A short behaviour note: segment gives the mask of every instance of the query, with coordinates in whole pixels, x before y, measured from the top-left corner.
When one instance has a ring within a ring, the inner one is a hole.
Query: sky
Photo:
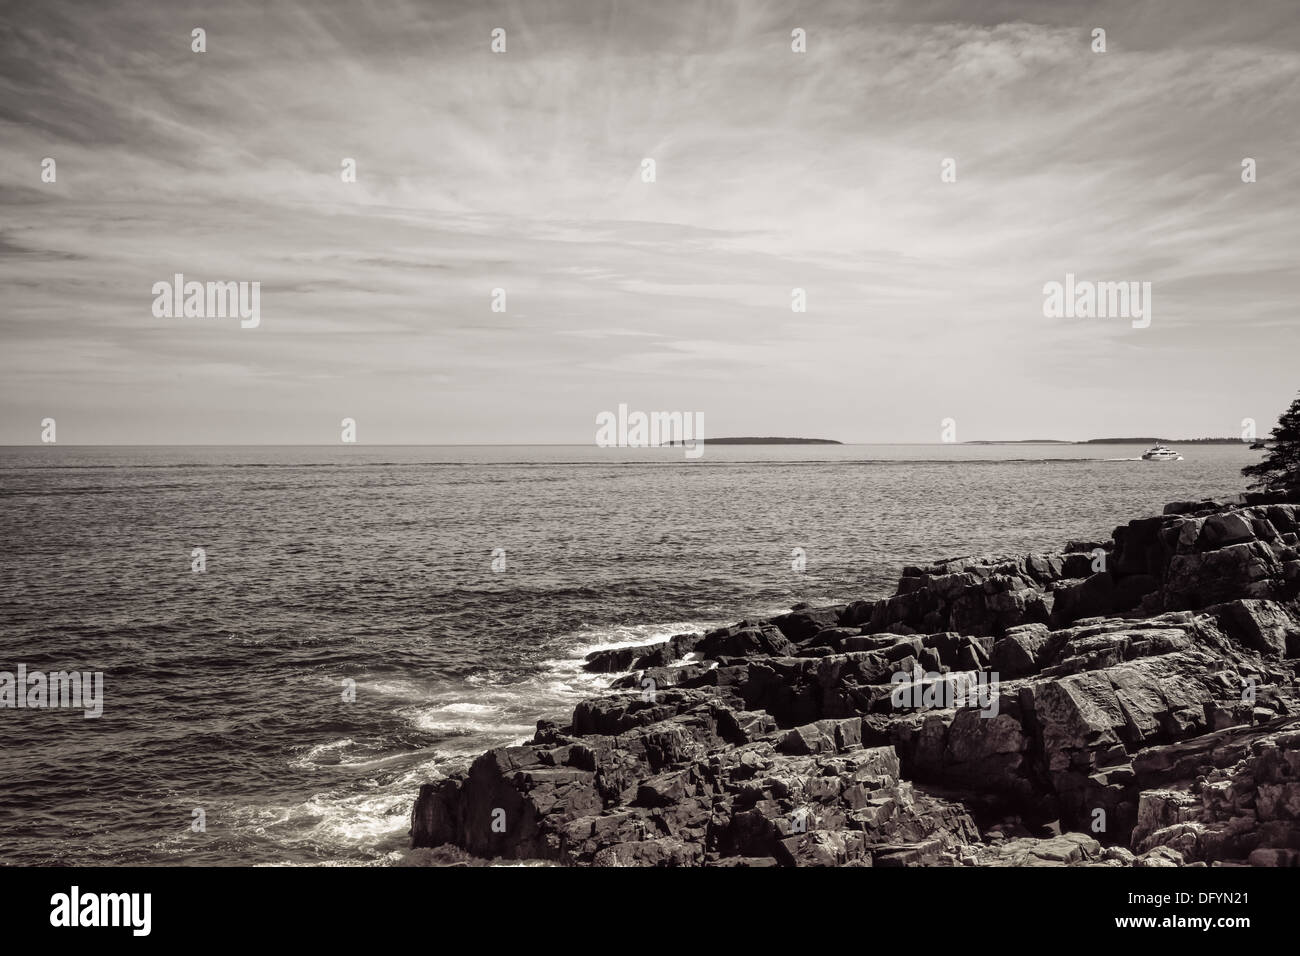
[[[937,442],[949,417],[958,440],[1237,435],[1248,417],[1265,433],[1300,388],[1300,154],[1300,20],[1293,0],[1096,2],[617,0],[434,3],[423,0],[0,2],[0,444],[39,443],[44,418],[56,419],[59,444],[336,443],[346,416],[364,443],[592,443],[599,413],[618,409],[702,413],[706,435],[792,435],[855,442]],[[1089,280],[1151,282],[1154,309],[1149,328],[1115,317],[1044,317],[1044,285],[1070,274]],[[153,286],[178,272],[188,280],[260,282],[260,326],[242,329],[238,319],[155,316]],[[792,312],[792,288],[805,289],[807,311]],[[1257,182],[1241,182],[1245,157],[1255,159]],[[793,29],[806,31],[806,53],[791,51]],[[206,52],[192,51],[192,29],[206,31]],[[1106,52],[1093,52],[1093,29],[1106,30]],[[344,157],[356,160],[356,182],[341,177]],[[55,159],[56,181],[42,181],[43,159]],[[495,28],[505,30],[506,52],[490,49]],[[505,312],[493,311],[493,289],[505,289]]]

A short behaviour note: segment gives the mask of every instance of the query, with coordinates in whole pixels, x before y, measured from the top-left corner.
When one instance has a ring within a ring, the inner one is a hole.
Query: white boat
[[[1155,461],[1181,461],[1185,459],[1175,451],[1161,444],[1157,444],[1142,455],[1142,460]]]

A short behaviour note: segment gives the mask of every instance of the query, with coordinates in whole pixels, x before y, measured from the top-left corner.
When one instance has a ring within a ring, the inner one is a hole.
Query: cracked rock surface
[[[790,613],[639,647],[594,652],[585,666],[592,672],[617,674],[608,693],[579,703],[566,726],[542,720],[529,744],[487,751],[459,774],[422,786],[412,814],[412,861],[464,865],[496,859],[599,866],[1065,866],[1300,865],[1300,537],[1300,503],[1254,494],[1166,506],[1162,515],[1127,522],[1106,542],[1073,544],[1057,554],[971,556],[905,569],[894,596]],[[966,700],[943,694],[945,682],[982,691]]]

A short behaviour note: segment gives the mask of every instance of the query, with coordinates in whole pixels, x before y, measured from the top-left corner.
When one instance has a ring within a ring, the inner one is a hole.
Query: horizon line
[[[413,442],[344,443],[262,442],[240,443],[210,442],[141,443],[133,442],[27,442],[23,443],[0,443],[0,448],[63,447],[88,448],[185,448],[189,447],[226,448],[275,448],[296,447],[303,448],[368,447],[372,448],[415,447],[603,447],[590,442]],[[1035,439],[965,440],[958,442],[874,441],[862,442],[825,441],[820,447],[856,447],[898,445],[915,446],[1043,444],[1066,445],[1095,444],[1116,444],[1151,440],[1178,443],[1209,442],[1250,445],[1252,441],[1228,436],[1174,439],[1136,436],[1111,440],[1089,439],[1076,440],[1056,439]],[[648,446],[608,446],[620,450],[657,450],[680,451],[681,444]],[[796,447],[808,447],[814,442],[801,440]],[[769,444],[776,446],[788,444],[794,447],[796,443],[776,441]],[[713,439],[705,443],[715,444],[726,439]],[[763,444],[759,442],[748,442],[750,446]]]

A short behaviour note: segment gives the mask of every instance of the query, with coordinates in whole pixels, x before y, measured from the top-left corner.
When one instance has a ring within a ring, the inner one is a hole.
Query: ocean
[[[1157,512],[1168,501],[1244,491],[1239,469],[1260,455],[1237,445],[1184,445],[1182,463],[1142,462],[1143,445],[710,446],[694,461],[677,449],[602,449],[591,446],[9,447],[0,450],[0,670],[103,672],[103,715],[93,720],[74,709],[0,709],[0,863],[32,865],[392,864],[402,860],[416,788],[492,747],[530,738],[537,718],[565,719],[577,701],[608,684],[579,667],[586,652],[781,612],[796,602],[831,603],[891,594],[902,566],[970,553],[1058,550],[1070,539],[1105,539],[1116,524]]]

